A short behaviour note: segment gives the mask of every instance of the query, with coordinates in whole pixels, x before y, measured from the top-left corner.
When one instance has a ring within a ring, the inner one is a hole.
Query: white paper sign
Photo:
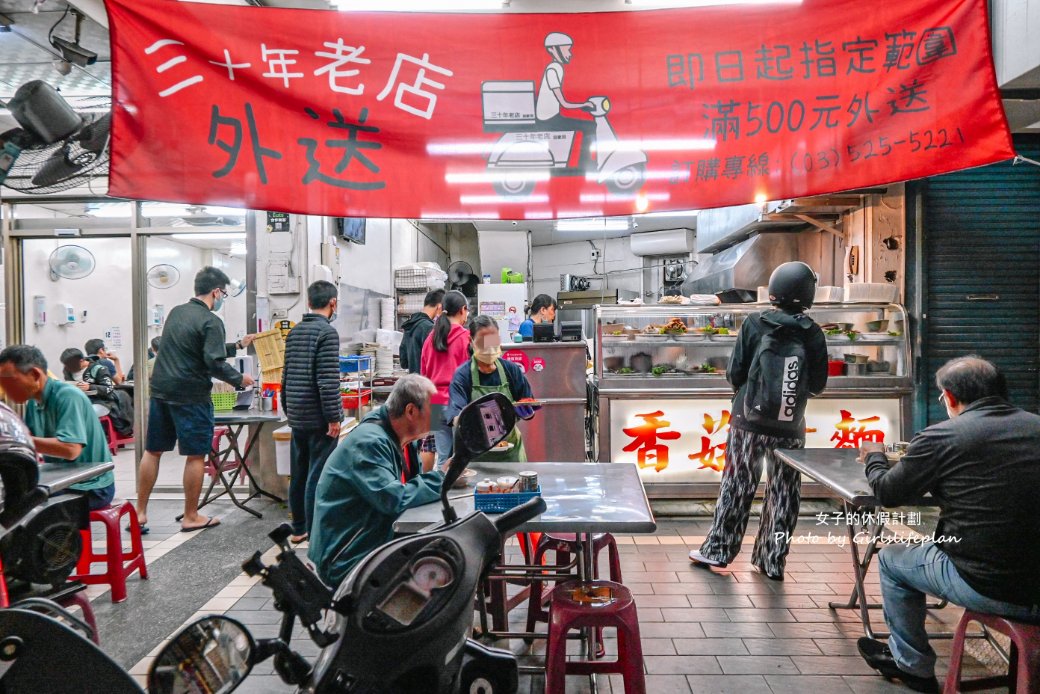
[[[113,350],[117,350],[123,347],[121,332],[121,328],[117,326],[104,330],[104,340],[106,349]]]
[[[729,426],[731,401],[727,399],[660,399],[656,400],[612,400],[610,404],[610,461],[615,462],[631,462],[638,465],[643,483],[665,483],[718,482],[721,478]],[[893,442],[900,439],[900,399],[874,399],[818,398],[809,401],[806,413],[806,448],[855,448],[863,441]]]

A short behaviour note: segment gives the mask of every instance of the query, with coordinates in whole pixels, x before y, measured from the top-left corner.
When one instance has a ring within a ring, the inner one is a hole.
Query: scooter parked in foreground
[[[183,628],[157,656],[147,677],[151,694],[202,692],[224,694],[234,691],[256,664],[272,657],[280,678],[308,694],[408,692],[511,694],[517,690],[517,661],[511,652],[487,647],[469,638],[473,627],[473,605],[477,587],[499,557],[502,539],[546,509],[540,496],[492,520],[478,511],[460,520],[448,500],[448,492],[470,461],[503,440],[514,426],[516,415],[509,400],[496,392],[473,402],[460,413],[455,432],[455,451],[440,492],[445,523],[426,532],[392,541],[364,558],[333,593],[302,563],[288,543],[288,525],[270,533],[281,549],[273,564],[264,565],[259,551],[242,566],[273,591],[275,607],[284,613],[278,638],[255,640],[240,622],[221,616],[205,617]],[[140,694],[141,688],[98,648],[55,619],[26,610],[0,610],[0,692],[45,691],[57,694],[93,692]],[[289,646],[296,619],[302,623],[311,639],[323,649],[313,665]]]

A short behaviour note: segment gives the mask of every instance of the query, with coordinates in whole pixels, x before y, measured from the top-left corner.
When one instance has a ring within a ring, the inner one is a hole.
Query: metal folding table
[[[477,472],[476,479],[514,475],[522,469],[537,472],[542,495],[547,507],[545,512],[517,528],[516,532],[542,532],[577,533],[582,546],[579,579],[590,580],[593,575],[592,564],[594,555],[593,538],[596,533],[653,533],[657,527],[635,464],[622,463],[529,463],[522,467],[515,463],[490,463],[478,462],[468,466]],[[433,503],[406,510],[394,524],[394,531],[400,534],[417,533],[430,526],[443,522],[440,503]],[[473,488],[453,490],[449,496],[459,516],[464,517],[474,511]],[[586,640],[588,657],[595,660],[597,648],[593,630],[589,629]],[[530,566],[518,567],[510,565],[511,569],[526,570],[529,575],[552,571],[553,567]],[[525,634],[489,632],[502,637],[521,636]]]
[[[863,523],[850,522],[846,524],[854,572],[854,588],[847,602],[829,602],[831,608],[858,609],[866,636],[875,639],[888,638],[888,633],[876,631],[872,627],[869,610],[882,608],[881,604],[868,602],[864,582],[870,563],[878,551],[878,543],[883,541],[882,532],[884,525],[880,502],[873,494],[865,475],[865,466],[857,461],[859,451],[855,449],[777,449],[776,454],[782,461],[826,487],[842,500],[844,512],[847,518],[862,519]],[[906,505],[915,506],[936,506],[931,496],[923,496]],[[855,540],[860,532],[866,533],[867,542],[861,554]],[[953,632],[928,633],[930,638],[953,638]],[[947,605],[946,600],[926,605],[931,609],[941,609]]]
[[[226,494],[235,505],[258,518],[263,518],[261,513],[246,506],[248,502],[259,496],[264,496],[278,502],[285,502],[282,498],[263,489],[248,466],[248,460],[264,424],[284,421],[284,417],[278,413],[251,410],[239,411],[216,411],[214,421],[216,426],[226,426],[230,430],[228,446],[222,449],[215,445],[208,454],[208,464],[213,466],[216,474],[211,477],[210,483],[202,500],[199,505],[199,509]],[[250,494],[243,499],[239,499],[233,488],[234,484],[244,478],[248,480],[250,487]],[[243,428],[250,425],[254,426],[247,439],[244,451],[239,449],[239,436]],[[216,494],[210,496],[218,480],[222,483],[224,489]],[[234,467],[226,468],[228,461],[234,455]],[[224,473],[230,472],[230,481]]]
[[[75,484],[91,479],[114,469],[114,462],[92,463],[71,463],[42,463],[39,467],[39,486],[44,487],[50,496],[65,490]]]

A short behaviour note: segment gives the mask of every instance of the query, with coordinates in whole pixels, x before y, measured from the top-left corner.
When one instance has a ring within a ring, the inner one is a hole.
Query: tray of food
[[[660,332],[666,335],[676,337],[684,335],[689,331],[684,321],[680,318],[676,317],[672,317],[665,325],[661,326]]]

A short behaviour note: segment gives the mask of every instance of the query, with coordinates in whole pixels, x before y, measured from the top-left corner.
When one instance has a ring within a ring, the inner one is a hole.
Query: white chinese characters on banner
[[[658,400],[613,400],[610,405],[611,434],[610,461],[636,463],[644,482],[688,483],[693,482],[718,482],[724,465],[726,442],[729,430],[731,401],[727,399],[662,399]],[[814,399],[809,402],[806,413],[806,447],[825,448],[857,448],[862,441],[893,442],[900,438],[900,401],[896,399]]]

